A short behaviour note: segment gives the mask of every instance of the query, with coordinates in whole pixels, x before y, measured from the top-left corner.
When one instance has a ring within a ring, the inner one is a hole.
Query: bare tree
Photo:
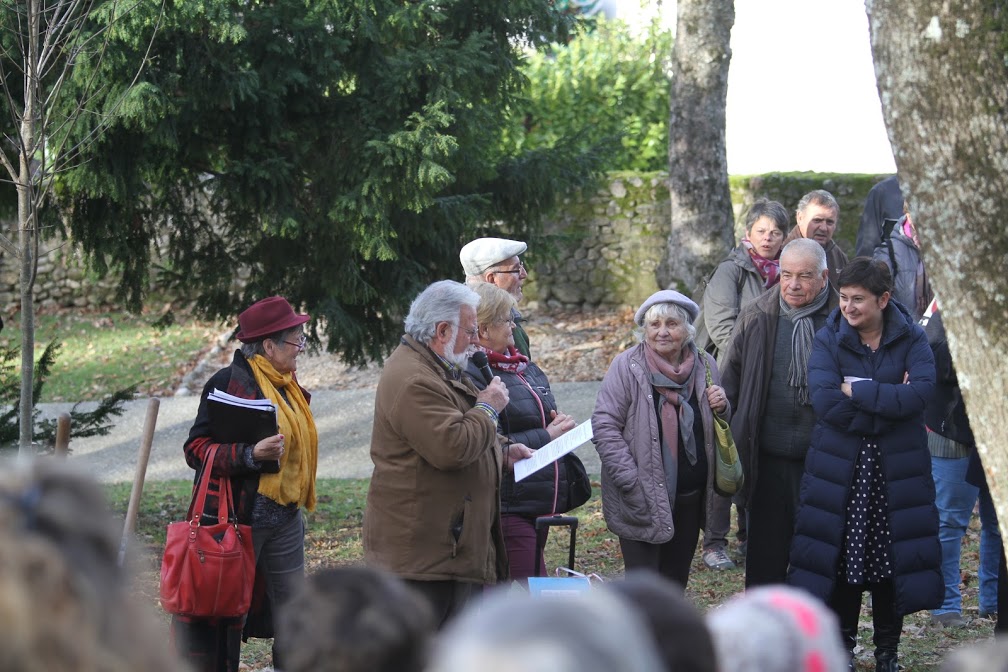
[[[5,138],[0,147],[0,161],[17,193],[17,230],[15,236],[0,235],[0,244],[20,262],[21,352],[21,387],[19,417],[19,453],[32,454],[33,371],[35,338],[34,287],[44,234],[39,218],[55,176],[76,162],[82,149],[96,138],[94,133],[80,139],[71,132],[75,122],[84,114],[112,120],[117,104],[109,104],[107,84],[92,74],[83,87],[85,95],[75,94],[77,100],[67,100],[63,90],[79,63],[88,62],[90,73],[97,73],[115,23],[137,6],[135,1],[65,0],[30,0],[5,3],[0,12],[0,91],[9,118],[4,120]]]
[[[1008,42],[1008,4],[1000,0],[867,0],[873,55],[883,111],[901,183],[918,226],[928,270],[937,295],[978,448],[983,459],[1003,532],[1008,534],[1008,480],[1000,476],[1008,472],[1008,409],[1005,399],[1008,386],[1008,237]]]
[[[725,112],[728,74],[731,56],[730,35],[735,16],[733,0],[680,0],[677,4],[677,29],[673,50],[673,76],[671,90],[669,168],[671,207],[671,224],[666,263],[659,272],[659,284],[691,292],[734,244],[732,207],[728,179],[725,144]]]

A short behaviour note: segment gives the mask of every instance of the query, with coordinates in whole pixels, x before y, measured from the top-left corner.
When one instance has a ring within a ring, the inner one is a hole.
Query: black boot
[[[876,665],[876,672],[896,672],[900,669],[897,663],[897,653],[904,619],[902,615],[897,615],[895,608],[895,598],[892,580],[888,580],[872,585],[872,608]]]
[[[838,618],[842,640],[849,657],[848,670],[855,671],[854,656],[854,650],[856,646],[862,595],[861,587],[848,584],[839,579],[828,604]]]
[[[898,656],[896,648],[877,649],[875,653],[876,663],[876,672],[898,672],[900,668],[897,661]]]
[[[848,671],[853,672],[856,668],[854,658],[854,652],[857,640],[857,628],[856,625],[853,629],[841,628],[841,632],[843,644],[848,656]]]
[[[903,622],[903,616],[895,617],[889,609],[888,613],[880,614],[881,609],[877,607],[873,612],[874,618],[874,635],[876,666],[876,672],[896,672],[900,669],[897,663],[898,648]]]

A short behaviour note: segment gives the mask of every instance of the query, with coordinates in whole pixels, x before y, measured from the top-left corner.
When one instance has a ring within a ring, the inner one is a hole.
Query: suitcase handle
[[[550,527],[561,526],[570,528],[570,541],[568,567],[573,569],[575,560],[576,533],[580,519],[574,516],[553,515],[551,516],[540,516],[535,519],[536,539],[536,576],[543,576],[544,572],[542,553],[545,542],[545,536],[544,531]]]

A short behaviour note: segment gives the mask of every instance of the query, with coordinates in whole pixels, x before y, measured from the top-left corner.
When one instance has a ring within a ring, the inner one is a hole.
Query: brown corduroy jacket
[[[376,392],[371,452],[374,469],[367,497],[363,529],[364,561],[411,580],[447,580],[491,584],[507,578],[507,560],[500,528],[500,483],[503,464],[502,444],[495,424],[483,410],[475,408],[477,390],[465,375],[461,381],[452,380],[429,347],[406,335],[385,364]]]

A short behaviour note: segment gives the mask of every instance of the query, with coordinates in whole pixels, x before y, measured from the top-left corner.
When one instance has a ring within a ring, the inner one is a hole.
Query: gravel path
[[[357,478],[371,475],[369,448],[375,386],[381,371],[380,366],[348,367],[337,358],[326,354],[310,354],[299,359],[298,376],[305,387],[313,392],[312,407],[320,438],[319,478]],[[527,325],[536,362],[549,374],[560,408],[581,422],[589,419],[600,380],[614,355],[633,342],[629,328],[632,318],[624,311],[582,315],[553,314],[530,318]],[[207,378],[230,360],[233,344],[218,343],[201,364],[186,376],[176,396],[160,399],[154,442],[145,478],[155,480],[190,478],[193,472],[185,465],[181,450],[198,407],[198,393]],[[71,461],[104,482],[130,482],[134,477],[139,447],[149,401],[144,399],[131,401],[109,436],[71,440]],[[597,455],[589,442],[577,450],[590,473],[599,473]],[[54,416],[69,409],[70,404],[40,404],[45,416]]]

